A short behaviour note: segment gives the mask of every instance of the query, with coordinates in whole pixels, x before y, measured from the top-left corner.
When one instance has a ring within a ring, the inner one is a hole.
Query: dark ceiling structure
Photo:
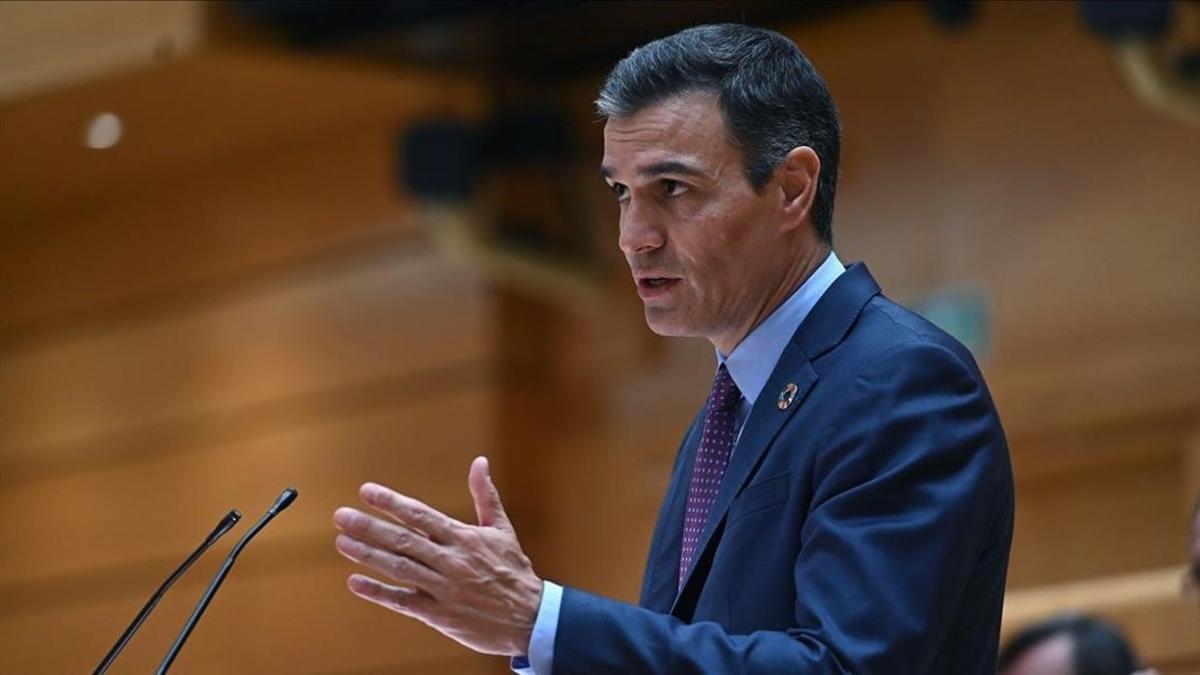
[[[502,76],[543,81],[564,79],[604,70],[635,46],[693,24],[715,22],[738,22],[768,25],[816,20],[838,12],[854,11],[870,3],[817,1],[813,2],[672,2],[650,1],[590,2],[566,0],[555,2],[510,1],[414,2],[295,2],[275,0],[232,0],[237,12],[269,27],[294,46],[309,49],[348,51],[398,62],[465,67]]]

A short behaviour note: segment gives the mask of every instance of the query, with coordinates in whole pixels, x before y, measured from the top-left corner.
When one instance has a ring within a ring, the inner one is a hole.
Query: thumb
[[[508,530],[512,528],[504,509],[499,493],[491,479],[489,463],[487,457],[479,456],[473,461],[469,471],[468,484],[474,503],[479,525]]]

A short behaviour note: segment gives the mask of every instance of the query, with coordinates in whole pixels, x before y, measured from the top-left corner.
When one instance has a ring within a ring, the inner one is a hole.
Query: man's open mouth
[[[669,292],[682,281],[679,277],[658,277],[648,276],[637,279],[637,287],[639,296],[645,300],[656,298]]]
[[[640,280],[640,283],[653,288],[659,287],[678,280],[677,278],[659,277],[651,277]]]

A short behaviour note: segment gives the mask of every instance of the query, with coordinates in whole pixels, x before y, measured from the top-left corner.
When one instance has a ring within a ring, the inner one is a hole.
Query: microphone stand
[[[260,531],[277,515],[291,504],[299,494],[294,488],[287,488],[261,518],[242,537],[235,545],[201,597],[191,615],[157,669],[156,675],[165,675],[192,631],[231,569],[235,561],[250,540]]]
[[[241,515],[235,508],[225,516],[195,551],[178,566],[154,593],[126,629],[95,670],[93,675],[103,675],[122,651],[132,637],[168,590],[213,543],[233,527],[241,519]]]

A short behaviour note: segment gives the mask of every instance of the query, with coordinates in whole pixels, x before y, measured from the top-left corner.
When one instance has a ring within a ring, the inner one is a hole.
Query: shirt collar
[[[730,355],[726,356],[717,350],[718,365],[724,364],[738,388],[751,407],[756,401],[791,338],[823,294],[846,269],[832,250],[826,259],[793,294],[736,346]]]

